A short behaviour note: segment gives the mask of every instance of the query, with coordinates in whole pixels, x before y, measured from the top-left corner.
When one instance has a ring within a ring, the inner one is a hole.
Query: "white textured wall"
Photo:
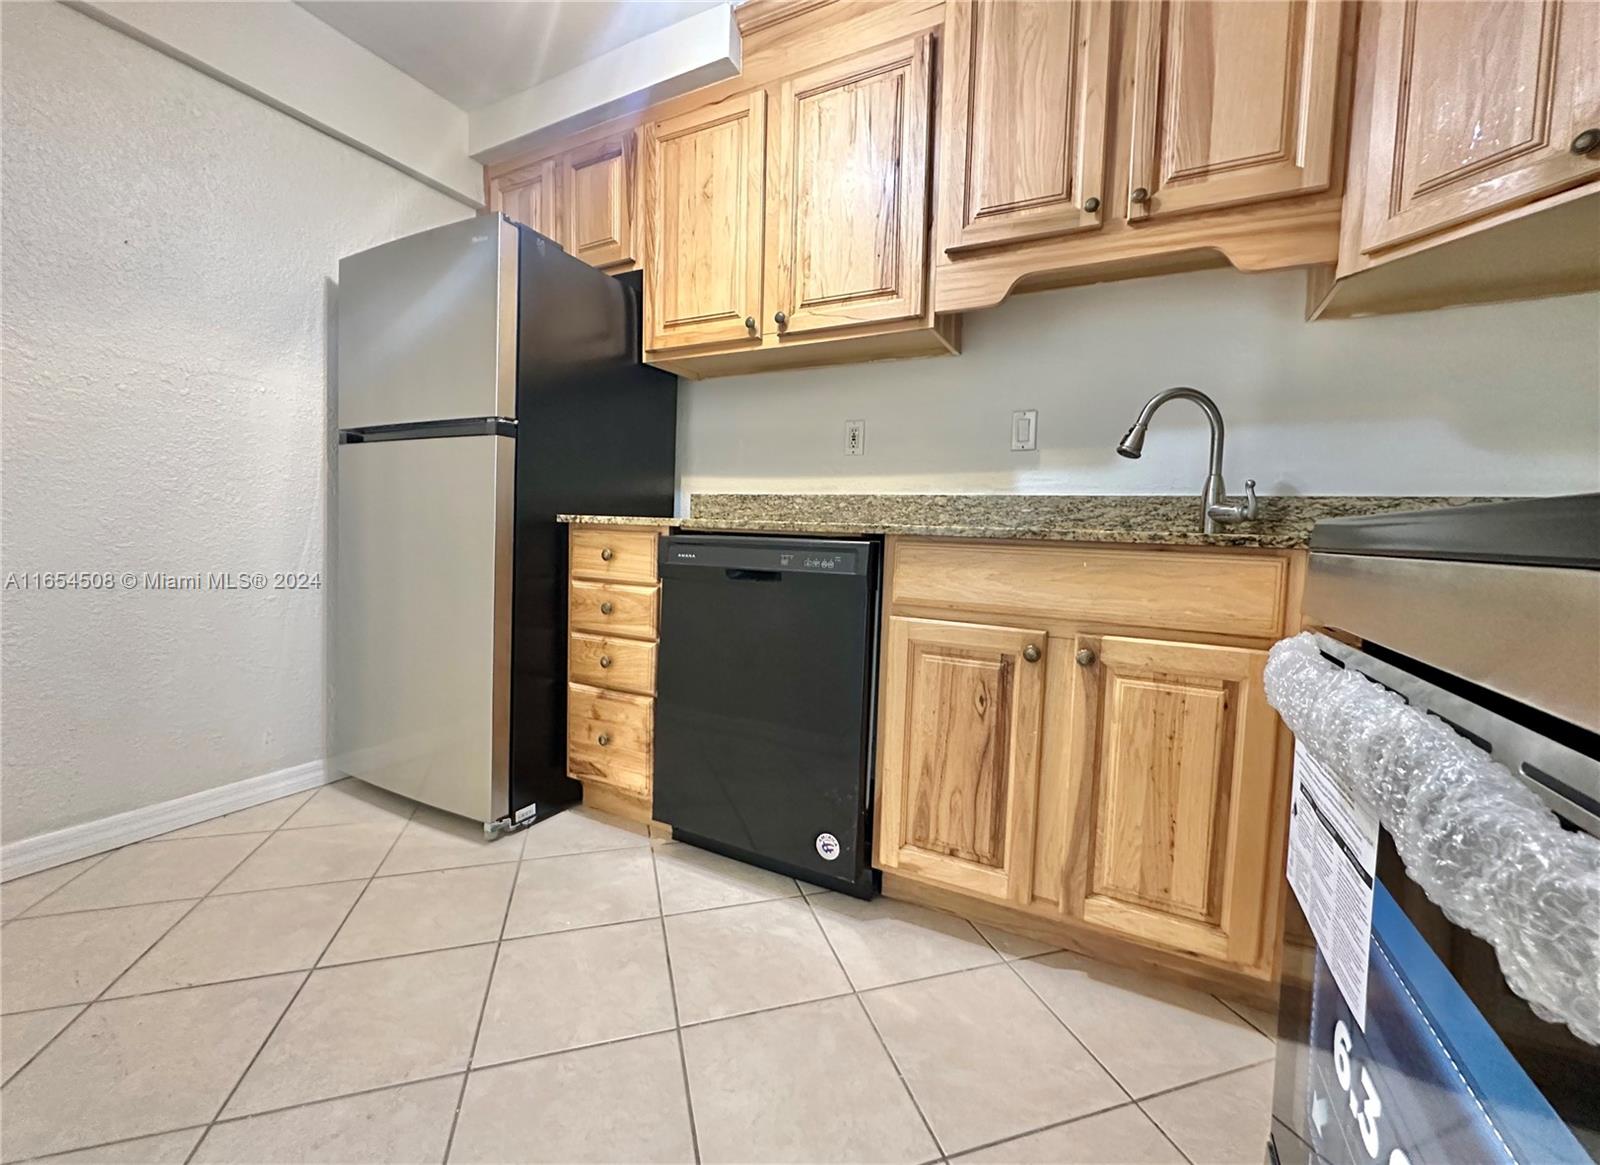
[[[482,167],[467,155],[468,123],[466,112],[289,0],[73,0],[90,15],[199,65],[235,86],[279,105],[282,109],[393,164],[479,209],[483,202]]]
[[[1600,490],[1600,294],[1347,321],[1304,323],[1304,275],[1210,271],[1020,296],[965,319],[965,352],[960,356],[683,383],[680,393],[679,467],[684,491],[757,490],[1141,493],[1197,493],[1206,465],[1206,425],[1194,405],[1174,401],[1156,417],[1141,461],[1119,459],[1112,450],[1145,400],[1160,388],[1187,383],[1213,394],[1228,422],[1226,478],[1235,492],[1252,476],[1263,494],[1541,494]],[[1039,409],[1038,452],[1009,452],[1010,413],[1019,407]],[[843,422],[852,417],[867,421],[866,455],[843,456]]]
[[[329,322],[338,256],[468,214],[460,203],[123,35],[56,4],[5,4],[0,38],[3,127],[0,188],[3,528],[0,532],[0,570],[325,571],[329,461]],[[2,592],[0,836],[8,842],[323,757],[326,753],[325,592],[155,593]]]

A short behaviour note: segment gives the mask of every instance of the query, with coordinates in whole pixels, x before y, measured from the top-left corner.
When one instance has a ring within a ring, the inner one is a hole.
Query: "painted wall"
[[[338,257],[469,213],[459,202],[89,18],[56,4],[6,4],[0,65],[3,304],[0,311],[2,494],[0,575],[29,571],[190,572],[327,572],[331,322]],[[159,591],[1,591],[0,839],[24,838],[325,757],[327,591]]]
[[[468,114],[289,0],[113,0],[65,0],[72,7],[152,45],[451,194],[475,209],[483,206],[482,166],[468,156]]]
[[[1157,415],[1140,462],[1118,458],[1112,450],[1150,394],[1185,383],[1212,393],[1226,417],[1226,478],[1235,493],[1252,476],[1263,494],[1543,494],[1600,490],[1600,294],[1348,321],[1303,322],[1304,276],[1209,271],[1019,296],[966,318],[963,355],[684,383],[679,393],[681,490],[1122,493],[1198,493],[1207,463],[1207,428],[1193,405],[1175,401]],[[1038,452],[1009,451],[1011,411],[1039,409]],[[855,417],[868,423],[864,456],[843,455],[844,422]]]

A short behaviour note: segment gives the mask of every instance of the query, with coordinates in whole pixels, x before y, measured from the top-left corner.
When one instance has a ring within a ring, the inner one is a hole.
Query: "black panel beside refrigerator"
[[[581,785],[566,774],[567,594],[568,528],[554,520],[558,512],[670,516],[674,511],[677,377],[642,363],[641,276],[637,271],[608,278],[520,227],[517,399],[519,430],[516,461],[511,711],[510,813],[514,816],[531,804],[556,806],[581,800]]]

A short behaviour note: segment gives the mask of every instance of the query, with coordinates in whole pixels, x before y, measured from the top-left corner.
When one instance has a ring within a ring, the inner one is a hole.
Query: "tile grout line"
[[[1044,956],[1034,956],[1027,960],[1021,959],[1006,963],[1018,980],[1023,984],[1102,1070],[1106,1075],[1160,1134],[1185,1162],[1193,1163],[1162,1126],[1146,1113],[1139,1101],[1114,1073],[1106,1066],[1087,1044],[1043,998],[1014,965],[1015,962],[1029,961]]]
[[[1240,1004],[1236,1005],[1225,998],[1213,993],[1211,997],[1221,1004],[1253,1029],[1270,1040],[1276,1041],[1277,1037],[1276,1032],[1264,1031],[1248,1016],[1238,1009],[1246,1005]],[[1256,1010],[1265,1010],[1263,1007]],[[1277,1018],[1276,1012],[1273,1019]]]
[[[1107,1105],[1061,1120],[1028,1129],[1024,1131],[962,1149],[957,1153],[949,1156],[949,1160],[958,1160],[971,1154],[1011,1143],[1015,1141],[1066,1126],[1111,1112],[1120,1111],[1127,1108],[1138,1108],[1137,1103],[1132,1101],[1124,1101]]]
[[[189,908],[140,953],[131,963],[120,972],[90,1002],[90,1006],[107,999],[107,993],[144,959],[162,941],[197,909],[207,898],[208,894],[203,894],[193,900]],[[217,884],[229,877],[263,845],[271,835],[267,834],[238,859],[218,880]]]
[[[1192,1087],[1217,1081],[1226,1077],[1252,1070],[1273,1061],[1273,1057],[1268,1057],[1251,1063],[1226,1069],[1171,1086],[1134,1098],[1134,1103],[1141,1105],[1148,1101],[1155,1100]]]
[[[510,910],[519,888],[522,855],[526,842],[525,834],[519,845],[517,870],[513,873],[502,916],[472,1038],[449,1128],[441,1161],[441,1165],[449,1160],[458,1126],[466,1089],[471,1076],[488,1002],[497,970],[499,956],[503,947]]]
[[[203,1130],[207,1127],[203,1124],[192,1124],[158,1132],[135,1135],[61,1151],[61,1155],[84,1153],[132,1143],[147,1138],[169,1136],[196,1130]],[[26,1165],[30,1162],[47,1161],[52,1154],[15,1159],[8,1165]]]
[[[669,990],[672,1000],[674,1015],[674,1036],[677,1043],[680,1061],[680,1071],[684,1086],[684,1093],[691,1136],[691,1148],[696,1165],[702,1161],[688,1071],[682,1024],[672,963],[670,943],[666,928],[666,917],[656,857],[656,848],[653,843],[648,845],[649,859],[658,907],[657,918],[661,933],[669,980]]]
[[[314,974],[316,964],[320,962],[363,898],[373,879],[369,877],[336,928],[332,932],[313,965],[313,969],[306,972],[231,1088],[206,1125],[205,1131],[185,1159],[185,1165],[190,1165],[199,1149],[209,1135],[210,1131],[229,1104]],[[401,830],[396,833],[384,855],[374,867],[374,874],[398,842],[404,830],[403,824]],[[415,811],[414,807],[406,819],[407,824]],[[305,804],[314,799],[314,795]]]
[[[1004,961],[1004,964],[1029,992],[1045,1009],[1123,1094],[1129,1103],[1136,1103],[1136,1098],[1117,1076],[1042,996],[1016,968],[1015,963],[1029,960]]]
[[[8,923],[26,916],[34,909],[64,889],[119,849],[124,847],[117,847],[105,851],[97,855],[91,855],[93,860],[83,859],[89,862],[59,886],[54,888],[19,912],[13,918],[4,920]],[[35,873],[44,873],[53,867],[48,867]],[[24,880],[20,878],[15,881]]]
[[[1129,1106],[1138,1107],[1138,1102],[1121,1082],[1055,1010],[1050,1006],[1017,969],[1016,964],[1059,952],[1049,951],[1025,958],[1009,959],[981,928],[967,920],[972,927],[1000,959],[1000,965],[1008,968],[1015,977],[1056,1021],[1074,1042],[1089,1056],[1125,1097],[1123,1101],[1029,1130],[984,1145],[962,1150],[958,1157],[1055,1128],[1110,1111]],[[1157,1124],[1162,1135],[1184,1159],[1189,1160]],[[1139,1108],[1139,1112],[1153,1124],[1157,1123]]]
[[[19,1066],[6,1077],[6,1082],[15,1079],[63,1035],[69,1030],[96,1004],[105,999],[107,992],[198,907],[206,899],[202,896],[193,900],[188,907],[153,939],[142,951],[91,999],[84,1003],[79,1011]],[[223,880],[227,877],[254,853],[266,840],[265,837],[241,857],[222,876]],[[56,889],[63,889],[79,876],[100,863],[96,862]],[[33,1010],[52,1010],[50,1007]],[[131,904],[136,905],[156,905],[152,904]],[[57,916],[40,916],[45,917],[61,917]],[[181,899],[173,901],[187,901]]]
[[[1131,1092],[1087,1044],[1040,994],[1028,980],[1020,973],[1015,964],[1025,961],[1032,961],[1057,952],[1045,952],[1027,959],[1005,960],[1004,955],[995,948],[1001,956],[1004,965],[1011,969],[1012,973],[1024,986],[1056,1020],[1067,1033],[1100,1068],[1111,1081],[1138,1110],[1157,1130],[1185,1162],[1189,1162],[1189,1158],[1158,1123],[1145,1112]]]
[[[815,924],[851,989],[850,993],[872,1030],[936,1150],[936,1159],[941,1160],[947,1156],[942,1142],[933,1129],[921,1105],[866,1005],[859,989],[833,944],[812,903],[812,897],[802,892],[801,896]]]

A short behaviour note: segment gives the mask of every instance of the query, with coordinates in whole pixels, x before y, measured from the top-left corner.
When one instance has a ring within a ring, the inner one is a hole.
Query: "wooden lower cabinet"
[[[653,793],[653,735],[659,589],[655,548],[664,527],[606,525],[574,524],[569,531],[567,773],[584,784],[584,802],[610,813],[650,824]]]
[[[881,721],[884,773],[879,801],[879,866],[923,876],[993,900],[1026,902],[1031,882],[1032,814],[1039,769],[1045,675],[1037,663],[1045,635],[1040,631],[923,619],[891,618],[888,625],[887,668]]]
[[[1094,566],[1109,596],[1142,581],[1148,609],[1171,620],[1171,631],[1092,624],[1081,615],[1060,616],[1080,602],[1076,592],[1040,601],[1033,617],[1014,611],[999,619],[984,603],[1007,606],[1008,596],[972,588],[971,609],[919,599],[963,560],[1006,551],[1018,544],[967,547],[931,539],[891,548],[880,709],[876,863],[887,875],[988,907],[1006,906],[1020,918],[1116,945],[1220,982],[1267,981],[1275,974],[1286,767],[1282,725],[1264,698],[1266,651],[1297,603],[1270,571],[1261,574],[1259,599],[1278,612],[1271,626],[1233,637],[1198,627],[1176,581],[1160,585],[1164,566],[1185,566],[1194,586],[1204,587],[1210,572],[1250,578],[1251,555],[1127,550],[1122,575],[1104,561]],[[1028,547],[1041,578],[1058,558],[1062,580],[1070,581],[1088,550]],[[1272,561],[1288,572],[1288,557],[1259,551],[1260,566]]]
[[[1140,940],[1247,968],[1260,959],[1278,723],[1264,697],[1265,650],[1127,637],[1082,635],[1064,645],[1075,658],[1064,710],[1068,718],[1063,788],[1048,851],[1040,853],[1035,873],[1060,888],[1055,899],[1063,914]]]

